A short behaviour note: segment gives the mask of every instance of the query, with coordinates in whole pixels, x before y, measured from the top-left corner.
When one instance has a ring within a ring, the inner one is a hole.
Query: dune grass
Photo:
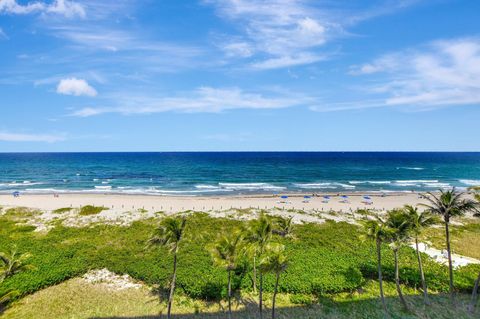
[[[165,249],[146,249],[146,242],[160,218],[135,222],[129,227],[100,224],[82,228],[64,227],[59,224],[47,233],[36,233],[33,226],[23,226],[18,222],[33,212],[16,210],[0,217],[0,250],[6,249],[15,243],[20,252],[30,252],[33,256],[30,261],[38,269],[17,274],[6,280],[0,286],[0,293],[13,289],[18,290],[21,298],[6,313],[7,318],[28,318],[27,308],[31,308],[33,315],[41,309],[76,312],[78,317],[59,314],[56,318],[80,318],[113,317],[124,311],[122,307],[129,302],[117,304],[129,296],[118,296],[109,300],[108,294],[92,291],[91,297],[82,295],[70,303],[66,302],[74,293],[56,292],[66,300],[51,304],[46,296],[43,303],[33,304],[35,298],[49,292],[52,302],[57,298],[51,289],[60,289],[67,280],[82,275],[90,269],[106,268],[120,274],[126,273],[150,286],[166,287],[171,270],[171,258]],[[274,238],[286,245],[291,262],[280,283],[279,314],[285,318],[352,318],[351,314],[358,314],[357,318],[375,318],[379,313],[376,286],[371,280],[376,277],[375,248],[371,242],[359,241],[358,227],[347,223],[327,222],[323,224],[303,224],[296,227],[293,239]],[[205,248],[220,233],[243,225],[241,221],[210,217],[206,214],[190,213],[188,217],[187,230],[193,234],[203,234],[183,243],[179,255],[178,290],[179,298],[175,307],[180,313],[213,312],[212,318],[225,318],[224,314],[219,314],[225,295],[227,276],[224,270],[213,265],[210,254]],[[415,252],[406,246],[400,253],[401,279],[407,294],[414,295],[419,284]],[[241,291],[246,305],[244,310],[237,314],[240,319],[254,317],[254,300],[251,296],[252,290],[251,269],[249,264],[235,274],[234,289],[237,294]],[[426,277],[432,292],[448,292],[448,281],[447,268],[425,257]],[[465,293],[471,291],[480,266],[470,266],[455,270],[455,285],[458,290]],[[136,316],[147,316],[161,308],[149,294],[131,296],[135,304],[131,306]],[[382,249],[384,257],[384,274],[390,296],[394,296],[393,283],[393,254],[386,244]],[[429,308],[428,312],[410,318],[434,318],[433,314],[437,311],[442,314],[449,311],[447,299],[439,296],[435,307]],[[274,282],[274,277],[267,274],[264,284],[267,306]],[[389,303],[395,313],[401,313],[395,297]],[[417,311],[422,308],[420,297],[411,297]],[[462,318],[463,308],[458,307],[455,317]],[[310,307],[300,306],[309,300],[316,300]],[[470,231],[479,239],[480,233],[476,227]],[[89,289],[78,287],[77,291],[84,291],[87,296]],[[95,312],[85,312],[86,307]],[[441,308],[442,299],[446,305]]]
[[[159,314],[164,313],[166,305],[159,297],[146,287],[139,289],[112,290],[100,284],[90,284],[79,278],[75,278],[54,286],[44,289],[13,304],[2,316],[6,319],[21,319],[51,318],[66,319],[114,318],[158,318]],[[296,295],[282,294],[278,295],[278,318],[322,318],[329,319],[372,318],[384,318],[377,296],[378,292],[376,281],[368,281],[361,292],[337,294],[320,297],[308,296],[313,302],[309,305],[300,305],[291,302]],[[404,287],[412,312],[403,312],[395,294],[395,286],[391,283],[387,283],[386,287],[387,302],[392,318],[440,318],[473,319],[478,314],[470,314],[464,311],[464,305],[468,300],[468,295],[458,295],[458,309],[453,309],[448,306],[448,295],[432,295],[431,304],[427,309],[423,305],[421,295],[412,288]],[[175,301],[173,309],[173,318],[187,319],[192,318],[225,318],[225,302],[208,302],[192,299],[184,295],[178,295]],[[258,297],[250,293],[235,297],[233,318],[245,319],[258,317],[258,313],[256,301]],[[271,304],[271,293],[266,293],[265,298],[265,317],[269,319],[269,312]]]
[[[74,209],[71,207],[61,207],[63,208],[59,208],[52,211],[53,212],[51,213],[60,214],[64,213],[69,212]]]
[[[454,225],[450,226],[452,251],[456,254],[462,255],[478,259],[480,259],[480,220],[464,219],[462,225]],[[445,231],[443,227],[431,228],[426,230],[423,236],[423,240],[427,240],[431,242],[434,247],[438,249],[444,249],[445,245]]]
[[[84,216],[93,215],[98,214],[104,210],[108,210],[109,208],[104,207],[100,206],[86,205],[87,206],[82,206],[79,211],[79,215]]]

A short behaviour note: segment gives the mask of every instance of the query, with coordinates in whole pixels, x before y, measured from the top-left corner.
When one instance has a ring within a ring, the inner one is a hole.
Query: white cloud
[[[37,134],[29,134],[15,133],[0,131],[0,141],[13,142],[43,142],[52,143],[66,140],[64,135]]]
[[[71,18],[77,16],[82,17],[80,18],[85,18],[86,15],[85,10],[81,4],[72,1],[64,0],[57,0],[51,5],[46,7],[46,12],[49,13],[53,13],[62,15],[68,18]]]
[[[260,69],[264,70],[269,69],[274,69],[294,66],[313,63],[323,60],[326,58],[325,56],[317,55],[311,53],[305,52],[307,53],[302,53],[297,55],[291,56],[283,56],[269,59],[254,63],[251,64],[251,67],[255,69]]]
[[[201,87],[190,93],[184,93],[181,98],[176,96],[170,97],[146,97],[144,93],[140,96],[135,96],[131,94],[110,96],[110,100],[115,101],[121,101],[122,105],[111,107],[87,107],[73,112],[70,116],[85,117],[106,113],[120,113],[125,115],[136,114],[146,114],[173,111],[190,113],[205,112],[213,113],[236,109],[276,109],[304,105],[312,102],[311,98],[295,94],[287,94],[272,96],[266,96],[259,93],[251,93],[245,92],[238,88],[221,88]]]
[[[379,16],[396,12],[414,4],[420,0],[378,1],[370,7],[359,6],[351,2],[304,0],[204,0],[203,2],[214,6],[217,10],[219,16],[235,24],[240,31],[240,35],[235,35],[236,41],[231,43],[225,35],[224,45],[219,45],[229,58],[235,57],[242,58],[256,57],[256,62],[248,64],[258,69],[269,69],[310,64],[323,60],[325,56],[326,45],[330,40],[347,34],[345,29],[359,22]]]
[[[339,27],[319,18],[317,10],[301,1],[268,0],[264,1],[242,0],[211,0],[205,2],[215,5],[220,15],[243,26],[243,35],[239,41],[221,46],[228,57],[237,57],[244,58],[259,54],[267,55],[262,57],[263,61],[256,62],[253,66],[260,69],[280,68],[295,65],[307,64],[321,60],[321,55],[307,51],[324,44],[331,32]],[[310,58],[304,58],[307,54]]]
[[[0,39],[8,39],[8,37],[6,33],[4,32],[2,28],[0,28]]]
[[[60,94],[80,96],[84,95],[93,97],[97,95],[97,91],[93,87],[88,84],[88,82],[82,79],[78,79],[73,77],[73,78],[62,79],[58,84],[56,92]]]
[[[319,111],[332,110],[359,109],[376,107],[395,106],[410,107],[416,110],[430,110],[438,107],[447,106],[480,104],[480,38],[462,38],[459,39],[436,41],[419,48],[406,50],[385,55],[369,63],[352,67],[350,73],[354,75],[360,75],[373,77],[370,82],[374,85],[362,86],[361,89],[370,99],[366,101],[338,103],[325,108],[314,108]]]
[[[13,14],[47,13],[56,14],[64,16],[70,18],[78,16],[82,18],[86,16],[85,10],[82,5],[73,1],[67,0],[56,0],[49,4],[40,1],[32,2],[23,5],[18,3],[16,0],[0,0],[0,13]]]
[[[245,42],[233,42],[225,44],[220,48],[226,53],[227,57],[240,57],[245,58],[249,57],[253,55],[253,48],[249,43]]]

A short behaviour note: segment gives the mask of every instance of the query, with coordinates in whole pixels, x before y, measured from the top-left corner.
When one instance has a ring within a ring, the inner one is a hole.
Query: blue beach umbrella
[[[18,191],[16,191],[11,194],[15,197],[16,197],[20,196],[20,192]]]
[[[368,200],[372,199],[371,198],[371,197],[367,195],[362,197],[365,199]]]
[[[322,197],[325,199],[330,199],[330,196],[326,195]]]
[[[289,197],[285,195],[282,195],[281,197],[282,199],[286,199]]]
[[[310,199],[312,197],[310,196],[304,196],[304,199]]]

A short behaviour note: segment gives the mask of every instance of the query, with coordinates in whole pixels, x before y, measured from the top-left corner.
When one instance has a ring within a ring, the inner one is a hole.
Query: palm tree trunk
[[[256,281],[257,274],[256,271],[256,257],[254,254],[253,259],[253,290],[255,294],[256,292],[256,286],[257,288]]]
[[[260,275],[259,280],[260,280],[259,287],[259,305],[260,319],[264,318],[263,317],[263,293],[262,295],[263,289],[263,276],[261,272],[260,271]]]
[[[469,306],[469,310],[472,314],[474,312],[475,306],[477,302],[478,297],[478,293],[480,282],[480,271],[479,274],[475,282],[474,287],[472,292],[472,296],[471,303]]]
[[[231,319],[231,286],[231,270],[228,270],[228,318]]]
[[[280,272],[277,272],[276,275],[276,280],[275,284],[273,297],[272,304],[272,319],[275,319],[275,307],[276,297],[278,290],[279,281],[280,277]]]
[[[405,300],[400,286],[399,273],[398,251],[398,249],[394,249],[394,253],[395,271],[395,280],[397,292],[401,302],[405,310],[408,310],[408,306]]]
[[[170,319],[171,317],[171,309],[174,296],[175,287],[176,281],[177,261],[177,254],[175,251],[174,255],[173,268],[173,274],[170,288],[170,292],[168,301],[167,312],[167,319]]]
[[[416,250],[418,261],[419,270],[422,284],[424,297],[424,303],[425,305],[429,304],[428,299],[428,294],[426,282],[425,278],[422,264],[422,260],[421,255],[419,251],[418,238],[418,236],[416,236],[415,239]]]
[[[377,251],[377,256],[378,274],[380,291],[381,301],[386,316],[388,313],[385,300],[383,288],[382,268],[381,257],[381,241],[377,239],[376,241]]]
[[[453,270],[451,254],[450,240],[449,227],[449,220],[445,218],[445,227],[446,237],[447,253],[448,257],[449,273],[449,283],[450,297],[452,305],[455,305],[454,283],[453,274]]]

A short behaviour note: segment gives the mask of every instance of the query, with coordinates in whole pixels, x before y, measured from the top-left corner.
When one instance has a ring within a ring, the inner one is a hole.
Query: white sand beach
[[[152,212],[161,211],[168,213],[174,213],[187,210],[202,211],[220,211],[233,208],[240,209],[250,208],[261,209],[269,209],[278,208],[284,210],[311,210],[345,212],[350,212],[362,208],[381,210],[386,210],[402,206],[406,204],[415,205],[426,201],[420,198],[416,193],[391,193],[384,195],[370,195],[373,204],[365,204],[362,193],[349,193],[347,202],[343,202],[342,198],[336,194],[328,194],[332,198],[326,203],[322,195],[309,198],[307,202],[302,195],[289,195],[287,199],[283,199],[277,196],[262,195],[242,196],[203,196],[184,196],[180,197],[170,196],[131,195],[101,194],[60,194],[57,198],[52,194],[26,194],[16,198],[10,195],[0,195],[0,206],[7,207],[23,207],[36,208],[42,210],[52,210],[64,207],[78,207],[88,205],[109,207],[109,211],[119,213],[141,209]]]

